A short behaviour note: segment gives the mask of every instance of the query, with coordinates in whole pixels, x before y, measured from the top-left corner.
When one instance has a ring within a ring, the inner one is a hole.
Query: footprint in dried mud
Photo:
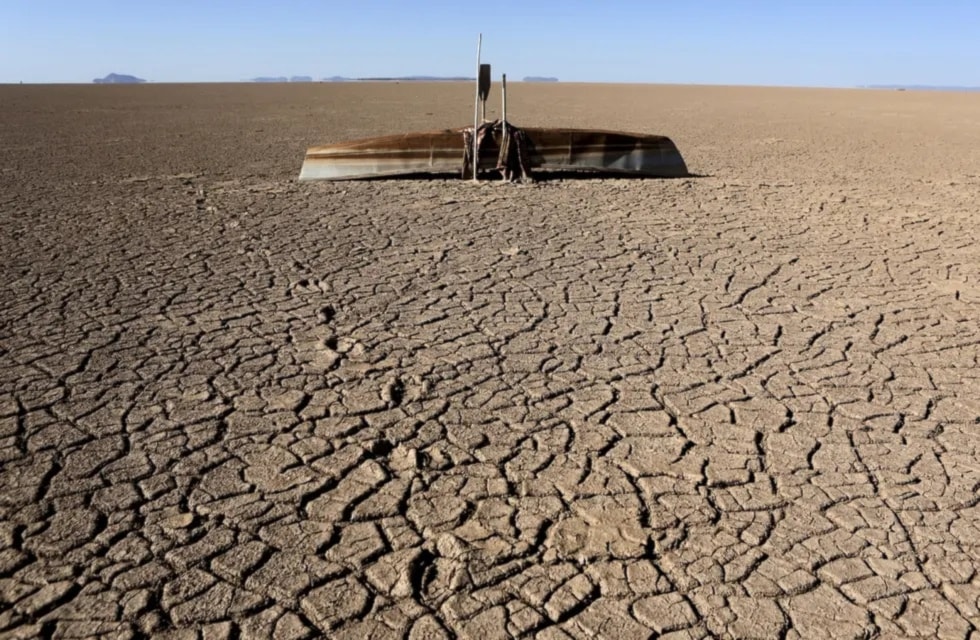
[[[426,597],[428,587],[436,577],[437,568],[435,564],[436,556],[430,551],[423,548],[410,566],[410,582],[412,586],[412,591],[415,597],[420,601],[424,601]]]
[[[405,393],[405,387],[403,381],[396,378],[387,385],[383,392],[383,397],[389,408],[395,408],[401,405],[404,399]]]

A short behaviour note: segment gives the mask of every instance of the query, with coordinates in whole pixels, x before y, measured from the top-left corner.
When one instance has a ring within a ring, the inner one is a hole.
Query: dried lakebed
[[[733,133],[722,151],[698,144],[696,125],[676,115],[686,159],[706,177],[677,180],[566,180],[519,186],[441,181],[297,184],[277,158],[261,160],[273,131],[250,142],[244,157],[266,173],[201,171],[213,151],[196,142],[156,152],[172,159],[166,173],[127,173],[114,151],[82,136],[65,144],[92,149],[98,164],[76,164],[4,148],[1,201],[4,291],[0,313],[0,630],[5,637],[84,636],[431,638],[971,637],[978,622],[980,342],[976,208],[980,182],[965,159],[909,176],[902,151],[909,135],[880,138],[893,159],[850,175],[848,162],[872,151],[855,143],[835,164],[823,146],[783,162],[773,153],[805,119],[789,92],[741,90],[739,101],[775,95],[787,120],[770,140],[763,122]],[[701,108],[708,125],[738,112],[739,100]],[[854,118],[825,134],[837,142],[868,124]],[[268,116],[243,98],[239,109],[254,123]],[[201,134],[218,146],[235,132],[217,127]],[[879,117],[883,106],[850,98]],[[147,121],[147,106],[125,116]],[[45,182],[34,169],[54,163]],[[146,134],[164,145],[165,129]]]

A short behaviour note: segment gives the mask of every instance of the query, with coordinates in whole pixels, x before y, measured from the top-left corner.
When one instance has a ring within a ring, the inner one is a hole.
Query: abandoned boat
[[[506,177],[529,177],[536,171],[586,171],[656,177],[683,177],[689,173],[680,153],[669,137],[608,131],[559,128],[518,128],[500,121],[481,125],[478,129],[477,174],[498,171]],[[313,147],[308,150],[299,176],[299,180],[340,180],[427,174],[457,173],[472,178],[472,126],[458,129],[402,134]]]
[[[502,78],[502,118],[491,122],[486,121],[486,102],[491,86],[490,64],[480,64],[481,34],[477,46],[477,82],[473,126],[439,131],[411,133],[344,142],[307,149],[299,180],[345,180],[417,175],[457,173],[475,180],[494,171],[507,180],[529,180],[535,171],[583,171],[653,177],[681,177],[689,175],[684,160],[673,142],[665,136],[612,131],[559,128],[517,128],[507,121],[507,91],[506,74]]]

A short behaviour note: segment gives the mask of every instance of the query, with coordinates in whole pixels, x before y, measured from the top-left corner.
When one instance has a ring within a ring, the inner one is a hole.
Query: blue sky
[[[883,84],[980,85],[980,1],[790,0],[615,1],[583,0],[487,1],[307,0],[258,1],[248,0],[0,0],[0,82],[87,82],[112,72],[133,74],[157,82],[235,81],[262,75],[358,76],[437,75],[473,75],[476,34],[484,33],[484,61],[515,79],[528,75],[558,76],[563,81],[836,86]]]

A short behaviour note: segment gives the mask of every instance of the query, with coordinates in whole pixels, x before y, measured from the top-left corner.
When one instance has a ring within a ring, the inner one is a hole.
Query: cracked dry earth
[[[0,199],[3,293],[0,317],[0,636],[228,638],[745,638],[978,637],[979,576],[980,267],[975,219],[980,191],[980,96],[896,92],[517,84],[511,93],[525,124],[602,126],[670,134],[698,176],[681,180],[552,180],[524,186],[434,181],[297,184],[294,178],[308,143],[465,123],[471,87],[462,85],[11,87],[0,89]]]

